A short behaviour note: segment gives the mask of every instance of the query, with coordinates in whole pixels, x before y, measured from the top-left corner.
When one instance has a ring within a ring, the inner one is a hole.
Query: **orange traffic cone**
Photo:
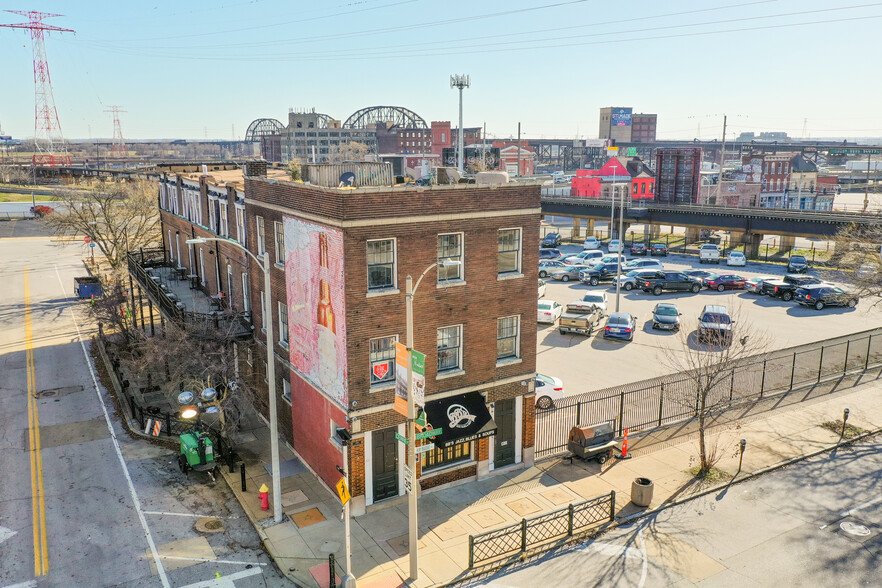
[[[628,428],[624,428],[624,435],[621,452],[617,459],[629,459],[632,457],[628,453]]]

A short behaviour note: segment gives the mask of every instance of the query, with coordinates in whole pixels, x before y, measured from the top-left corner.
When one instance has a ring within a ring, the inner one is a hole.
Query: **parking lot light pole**
[[[281,486],[278,429],[278,418],[276,394],[274,351],[274,339],[271,300],[271,264],[268,250],[264,252],[262,261],[253,253],[237,241],[224,238],[195,238],[186,240],[186,244],[190,245],[201,244],[211,241],[221,242],[239,248],[252,257],[264,273],[264,301],[265,316],[269,319],[263,321],[266,332],[267,365],[268,394],[270,418],[270,429],[272,482],[274,519],[275,523],[281,523],[283,518],[281,495]]]
[[[408,504],[410,580],[416,582],[419,576],[418,555],[418,520],[417,497],[416,438],[415,424],[416,414],[416,407],[413,392],[413,380],[412,355],[414,344],[413,298],[422,280],[429,271],[436,267],[453,267],[461,265],[460,261],[445,259],[439,262],[434,262],[425,269],[419,277],[415,286],[410,275],[406,275],[406,343],[408,358],[407,395],[407,460],[411,468],[412,476],[410,480],[411,490],[408,497]]]
[[[617,259],[616,291],[616,312],[619,312],[620,293],[621,285],[621,276],[622,254],[623,242],[621,238],[623,230],[624,202],[624,194],[623,192],[620,200],[619,235],[619,245]]]
[[[613,179],[611,199],[611,211],[610,222],[608,228],[609,235],[610,241],[612,238],[612,234],[614,222],[615,200],[616,192],[616,172],[617,166],[615,164],[611,166],[613,170]]]

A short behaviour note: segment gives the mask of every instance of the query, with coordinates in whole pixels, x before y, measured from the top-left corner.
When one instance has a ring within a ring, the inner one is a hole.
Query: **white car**
[[[621,241],[618,239],[611,239],[608,244],[608,253],[616,253],[620,251],[621,245]]]
[[[746,266],[746,258],[743,252],[737,251],[731,251],[728,255],[726,260],[727,266]]]
[[[542,323],[554,324],[559,319],[563,312],[563,306],[557,302],[553,301],[539,301],[538,305],[537,322]]]
[[[608,302],[607,295],[605,292],[590,292],[585,294],[579,302],[581,304],[592,304],[599,308],[604,315],[606,315]]]
[[[542,298],[545,296],[546,292],[546,283],[544,280],[540,279],[538,281],[538,298]]]
[[[619,259],[619,254],[613,254],[611,255],[605,255],[600,259],[595,261],[598,263],[617,263],[618,257]],[[621,263],[624,264],[628,261],[627,257],[623,252],[621,255]]]
[[[574,256],[570,256],[564,259],[564,263],[571,265],[579,263],[584,263],[599,262],[601,258],[603,258],[605,254],[599,250],[583,250],[583,251]]]
[[[587,237],[583,244],[583,249],[588,250],[593,250],[600,249],[601,245],[601,241],[595,237]]]
[[[720,254],[718,245],[714,244],[702,244],[699,250],[699,263],[712,263],[719,264],[720,260]]]
[[[562,380],[558,378],[537,373],[535,384],[536,407],[542,410],[552,409],[555,405],[555,402],[560,400],[565,397]]]
[[[663,263],[659,260],[649,258],[651,259],[633,259],[623,264],[622,269],[624,271],[628,271],[638,269],[656,269],[660,270],[664,269]]]

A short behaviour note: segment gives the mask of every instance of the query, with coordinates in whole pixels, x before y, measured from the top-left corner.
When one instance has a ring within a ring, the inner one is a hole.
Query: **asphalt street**
[[[878,439],[816,457],[668,509],[561,552],[550,553],[468,585],[495,588],[532,588],[548,584],[553,577],[554,585],[575,587],[604,586],[662,587],[667,586],[755,587],[808,586],[878,586],[882,561],[882,443]]]
[[[259,537],[224,482],[213,483],[197,474],[182,475],[177,467],[175,451],[129,436],[120,425],[112,400],[98,383],[88,355],[90,328],[85,304],[73,298],[73,276],[84,274],[79,246],[61,246],[46,237],[0,238],[0,389],[0,468],[3,490],[0,500],[0,586],[185,586],[204,581],[206,586],[289,586],[261,548]]]

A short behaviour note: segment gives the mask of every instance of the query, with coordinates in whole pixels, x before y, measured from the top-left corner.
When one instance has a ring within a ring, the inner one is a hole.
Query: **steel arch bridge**
[[[379,122],[391,122],[394,126],[402,128],[417,128],[426,129],[428,126],[423,118],[414,112],[406,108],[393,106],[373,106],[360,109],[351,115],[343,124],[344,128],[360,129]]]
[[[278,134],[285,127],[280,121],[270,118],[261,118],[253,121],[247,128],[245,136],[245,141],[257,141],[264,136]]]

